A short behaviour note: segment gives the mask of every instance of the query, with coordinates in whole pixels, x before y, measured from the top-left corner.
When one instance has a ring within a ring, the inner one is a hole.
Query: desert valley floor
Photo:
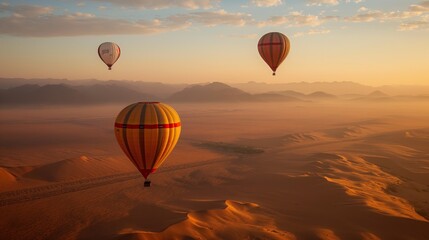
[[[363,102],[340,101],[336,102],[187,104],[172,104],[182,118],[182,136],[174,151],[158,172],[150,176],[152,183],[150,188],[143,188],[144,180],[117,145],[113,132],[114,117],[125,105],[117,105],[4,108],[0,109],[0,239],[375,239],[429,239],[429,102]]]

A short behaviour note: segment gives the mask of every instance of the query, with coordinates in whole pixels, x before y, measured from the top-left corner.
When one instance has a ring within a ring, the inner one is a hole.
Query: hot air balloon
[[[258,43],[258,50],[260,55],[273,71],[273,76],[275,76],[275,73],[278,67],[284,60],[287,56],[289,52],[290,48],[290,41],[286,36],[281,33],[277,32],[271,32],[266,34],[261,37]]]
[[[111,68],[113,65],[119,58],[121,54],[121,52],[120,47],[116,44],[112,42],[103,42],[98,48],[98,54],[102,61],[107,65],[109,70],[111,70]]]
[[[147,179],[150,174],[155,172],[164,162],[175,146],[179,138],[181,131],[181,123],[178,113],[169,105],[158,102],[138,102],[125,107],[117,116],[114,127],[116,138],[120,146],[126,155],[145,178],[145,182],[144,186],[150,186],[150,181]]]

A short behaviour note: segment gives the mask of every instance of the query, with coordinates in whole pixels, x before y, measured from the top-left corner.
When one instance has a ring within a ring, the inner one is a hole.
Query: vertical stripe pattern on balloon
[[[290,44],[289,40],[286,36],[281,33],[277,32],[272,32],[266,34],[261,37],[258,43],[258,51],[263,60],[265,61],[274,73],[275,73],[277,69],[287,56],[289,52],[290,48]]]
[[[166,104],[155,102],[140,102],[129,106],[123,109],[118,115],[115,122],[115,136],[121,148],[139,170],[145,178],[157,169],[164,162],[175,146],[179,138],[181,130],[181,124],[179,116],[175,110]]]

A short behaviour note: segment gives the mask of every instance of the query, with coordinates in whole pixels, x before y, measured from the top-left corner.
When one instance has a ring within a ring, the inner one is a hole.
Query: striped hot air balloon
[[[290,48],[290,42],[288,38],[284,34],[277,32],[271,32],[266,34],[261,37],[258,43],[258,50],[260,55],[273,71],[273,76],[275,76],[275,73],[278,67],[284,60],[287,56],[289,52]]]
[[[119,58],[121,54],[121,52],[120,47],[116,44],[112,42],[103,42],[98,48],[98,54],[101,60],[107,65],[109,70],[111,70],[111,68],[113,65]]]
[[[138,102],[125,107],[118,115],[115,122],[115,133],[117,141],[124,152],[131,161],[140,172],[146,180],[144,186],[150,186],[150,181],[147,180],[148,176],[159,168],[172,151],[178,141],[181,131],[181,123],[178,113],[169,105],[158,102]]]

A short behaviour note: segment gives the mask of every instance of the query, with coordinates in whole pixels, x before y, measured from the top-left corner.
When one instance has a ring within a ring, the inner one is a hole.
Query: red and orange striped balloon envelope
[[[272,70],[274,76],[278,67],[284,60],[287,56],[289,52],[290,48],[290,42],[288,38],[284,34],[277,32],[271,32],[266,34],[261,37],[258,43],[258,50],[260,55],[263,59],[269,66]]]
[[[144,177],[146,179],[148,175],[156,171],[166,159],[173,149],[178,141],[181,131],[181,123],[178,113],[169,105],[158,102],[138,102],[125,107],[118,115],[115,122],[115,136],[120,146],[124,152]]]

